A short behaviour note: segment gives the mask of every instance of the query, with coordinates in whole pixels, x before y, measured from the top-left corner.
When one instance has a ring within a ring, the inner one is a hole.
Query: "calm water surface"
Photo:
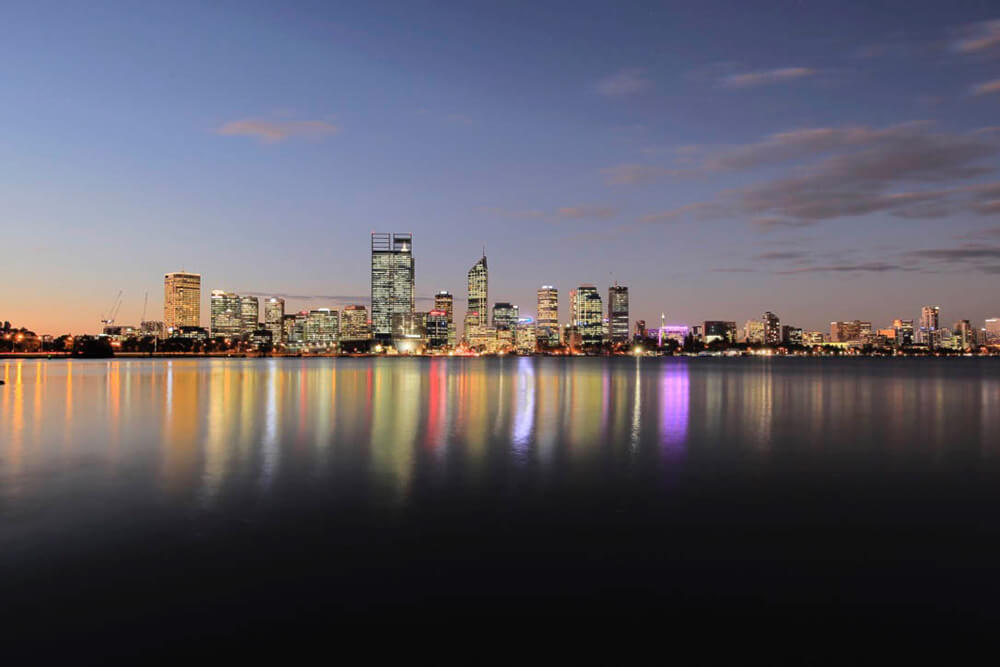
[[[218,631],[227,636],[260,623],[289,624],[271,603],[290,596],[309,606],[313,619],[465,605],[484,613],[603,613],[625,603],[670,616],[793,618],[810,608],[814,614],[881,627],[905,616],[907,629],[946,622],[972,632],[993,622],[1000,498],[1000,363],[973,359],[365,359],[0,361],[0,557],[9,603],[30,635],[32,622],[54,623],[45,599],[78,616],[68,630],[90,639],[109,626],[129,624],[139,644],[163,621],[178,629],[199,614],[241,618]]]

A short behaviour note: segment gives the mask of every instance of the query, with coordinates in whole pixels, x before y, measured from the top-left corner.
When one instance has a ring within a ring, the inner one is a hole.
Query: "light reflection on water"
[[[0,458],[0,499],[47,498],[71,480],[77,491],[109,492],[124,480],[133,482],[128,493],[194,506],[210,506],[225,498],[270,494],[312,483],[349,488],[400,503],[416,490],[449,481],[472,486],[485,480],[515,480],[529,472],[534,483],[565,474],[591,479],[684,470],[733,470],[793,459],[797,465],[864,468],[874,461],[934,464],[949,455],[991,460],[1000,427],[1000,383],[990,360],[824,360],[548,359],[544,358],[433,359],[120,360],[104,361],[4,360],[0,366]]]

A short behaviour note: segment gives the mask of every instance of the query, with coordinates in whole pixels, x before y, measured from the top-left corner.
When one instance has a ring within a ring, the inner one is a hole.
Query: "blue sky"
[[[408,3],[43,3],[6,3],[0,31],[0,276],[0,317],[45,332],[94,331],[119,289],[125,290],[119,321],[138,322],[147,290],[150,318],[161,316],[163,273],[184,268],[202,273],[205,297],[211,288],[290,295],[290,307],[344,306],[368,295],[368,235],[372,230],[413,232],[419,295],[450,289],[463,304],[466,272],[487,245],[492,300],[515,302],[531,314],[538,285],[555,284],[563,295],[582,282],[605,288],[613,278],[631,287],[633,317],[689,324],[706,319],[745,320],[772,309],[787,323],[825,330],[830,320],[915,317],[924,303],[940,304],[944,321],[1000,316],[1000,174],[1000,66],[1000,12],[993,3],[708,2],[696,3]]]

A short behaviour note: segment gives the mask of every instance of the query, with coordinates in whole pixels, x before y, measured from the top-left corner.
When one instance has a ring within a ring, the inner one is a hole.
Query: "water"
[[[21,638],[54,632],[107,648],[112,627],[116,650],[139,654],[169,626],[176,641],[230,640],[265,627],[273,634],[340,620],[451,618],[599,618],[611,624],[634,614],[699,629],[736,621],[745,629],[845,624],[882,636],[985,632],[995,618],[1000,497],[1000,364],[987,359],[344,359],[0,361],[0,530],[0,573],[5,607]]]

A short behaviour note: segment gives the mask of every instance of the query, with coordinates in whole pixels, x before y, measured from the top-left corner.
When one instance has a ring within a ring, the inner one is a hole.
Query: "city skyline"
[[[49,13],[27,4],[10,8],[0,49],[8,90],[28,91],[0,109],[8,158],[0,168],[6,247],[23,249],[5,256],[0,298],[4,316],[44,333],[96,332],[114,294],[125,291],[118,321],[133,323],[161,309],[161,272],[185,269],[202,273],[202,314],[208,313],[210,290],[286,299],[288,311],[369,303],[364,235],[375,229],[403,229],[419,238],[418,309],[426,310],[440,289],[456,294],[455,320],[464,321],[463,274],[485,244],[491,257],[491,299],[532,311],[539,285],[555,285],[563,294],[580,285],[629,284],[632,317],[678,323],[755,318],[767,310],[808,329],[826,330],[830,321],[913,319],[928,302],[942,305],[942,321],[997,317],[994,283],[1000,270],[997,114],[1000,110],[999,14],[983,3],[889,3],[877,11],[862,3],[788,8],[781,12],[746,11],[736,2],[707,7],[619,5],[509,5],[467,14],[436,7],[401,18],[367,7],[317,8],[311,19],[252,2],[238,16],[192,4],[140,8],[106,2],[128,29],[80,6]],[[181,79],[170,76],[194,54],[201,64]],[[782,35],[782,49],[771,48],[771,35]]]

